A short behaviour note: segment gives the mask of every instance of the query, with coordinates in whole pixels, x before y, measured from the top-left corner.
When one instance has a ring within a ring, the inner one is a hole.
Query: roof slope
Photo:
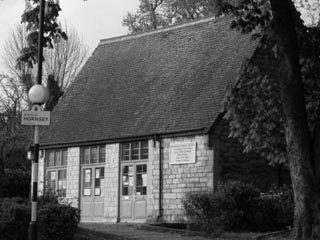
[[[207,19],[142,34],[102,40],[75,80],[53,112],[50,127],[46,128],[41,140],[42,146],[60,144],[78,143],[91,141],[106,140],[166,133],[183,130],[208,129],[216,118],[221,108],[221,103],[228,83],[235,81],[239,75],[242,64],[245,59],[251,57],[256,47],[256,42],[250,40],[250,36],[230,29],[231,18],[224,17],[216,20]]]

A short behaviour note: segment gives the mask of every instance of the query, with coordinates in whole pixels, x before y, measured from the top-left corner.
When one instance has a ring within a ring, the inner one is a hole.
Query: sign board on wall
[[[169,154],[170,164],[184,164],[195,163],[196,161],[196,142],[173,142],[171,143],[170,144],[170,152]]]

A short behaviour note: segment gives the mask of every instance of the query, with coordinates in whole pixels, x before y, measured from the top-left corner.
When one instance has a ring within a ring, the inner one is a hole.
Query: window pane
[[[136,185],[137,186],[142,186],[142,174],[137,174]]]
[[[47,166],[50,167],[54,166],[54,153],[55,152],[51,151],[48,153],[48,157]]]
[[[139,195],[146,195],[147,189],[147,166],[146,164],[136,165],[136,193]]]
[[[141,159],[148,159],[148,141],[142,141],[141,144]]]
[[[90,196],[91,194],[92,178],[92,173],[90,168],[88,169],[83,169],[83,195],[86,196]]]
[[[122,160],[130,160],[130,144],[128,143],[126,143],[122,145]]]
[[[66,197],[66,169],[62,169],[64,170],[58,170],[58,180],[57,193],[59,197]]]
[[[100,170],[100,179],[104,179],[104,167],[101,167]]]
[[[127,186],[123,186],[122,191],[122,195],[124,196],[128,196],[129,192],[128,191],[128,187]]]
[[[90,162],[90,149],[88,148],[84,148],[83,151],[83,164],[89,164]]]
[[[138,160],[139,158],[139,142],[135,142],[131,144],[131,159],[134,160]]]
[[[148,148],[148,141],[141,141],[141,148]]]
[[[47,176],[46,191],[50,193],[54,194],[56,189],[56,171],[47,171]]]
[[[141,159],[148,159],[148,149],[141,149]]]
[[[65,149],[62,151],[62,165],[65,166],[67,165],[68,151],[69,150]]]
[[[99,162],[101,163],[105,162],[106,154],[106,150],[105,146],[100,146],[99,151]]]
[[[92,147],[91,150],[91,163],[98,163],[99,152],[98,151],[98,147]]]
[[[123,166],[122,171],[122,194],[123,196],[127,196],[129,193],[129,166]]]
[[[55,151],[55,166],[61,166],[61,152],[62,151],[59,150]]]

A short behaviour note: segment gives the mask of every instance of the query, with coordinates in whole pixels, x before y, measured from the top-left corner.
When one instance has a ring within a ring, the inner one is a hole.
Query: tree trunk
[[[294,23],[293,10],[295,9],[291,0],[270,0],[275,22],[275,30],[279,51],[281,54],[281,65],[279,73],[280,87],[283,111],[285,119],[285,132],[287,151],[294,194],[294,201],[295,205],[294,216],[294,234],[296,239],[311,239],[313,227],[316,228],[314,219],[315,213],[314,203],[317,202],[318,194],[316,194],[315,176],[312,164],[312,150],[311,139],[308,126],[305,106],[305,102],[299,62],[299,55],[296,30]]]
[[[44,110],[47,111],[52,111],[56,105],[57,105],[60,98],[62,97],[63,93],[56,80],[54,75],[49,75],[47,81],[47,87],[49,91],[49,99],[46,104]]]

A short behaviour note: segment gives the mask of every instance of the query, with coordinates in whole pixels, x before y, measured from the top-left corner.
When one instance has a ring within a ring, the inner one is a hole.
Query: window
[[[85,196],[103,196],[104,184],[104,172],[105,168],[103,167],[84,167],[82,171],[83,171],[82,176],[83,181],[82,188],[82,195]],[[94,192],[91,191],[93,190]]]
[[[48,150],[46,157],[46,165],[48,168],[51,167],[60,167],[67,166],[67,163],[68,153],[67,149],[60,149],[58,150]]]
[[[57,195],[59,197],[66,197],[67,181],[67,168],[66,170],[67,165],[68,153],[67,149],[57,149],[53,150],[48,150],[46,156],[46,167],[47,165],[46,174],[46,183],[45,190],[50,193]]]
[[[91,164],[104,163],[105,161],[106,150],[104,145],[101,145],[97,146],[81,147],[81,164]]]
[[[148,158],[148,142],[147,140],[145,141],[141,141],[129,143],[126,143],[122,144],[122,159],[123,161],[140,160],[147,160]]]
[[[66,169],[62,169],[57,171],[58,173],[58,177],[57,181],[58,179],[57,192],[58,196],[62,197],[66,197],[66,183],[67,179],[66,178],[66,174],[67,170]]]
[[[147,165],[145,164],[141,165],[136,165],[136,191],[137,195],[146,195],[147,193]]]
[[[123,166],[122,169],[122,195],[125,196],[129,196],[127,195],[132,194],[133,176],[133,166]]]
[[[104,178],[104,167],[99,167],[101,168],[95,168],[95,178],[94,195],[97,196],[101,196],[102,182]]]

